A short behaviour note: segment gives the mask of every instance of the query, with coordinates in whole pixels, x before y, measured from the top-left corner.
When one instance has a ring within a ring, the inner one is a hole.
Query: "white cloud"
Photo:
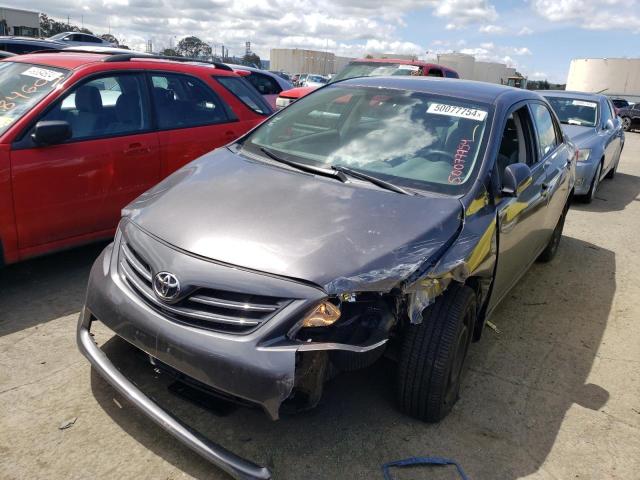
[[[640,33],[640,0],[532,0],[532,7],[535,12],[548,21],[571,24],[585,29],[600,30],[622,29]]]
[[[465,25],[478,22],[492,22],[498,19],[498,14],[494,6],[489,3],[485,0],[444,0],[439,3],[434,12],[435,16],[455,19],[455,25]]]
[[[147,41],[151,39],[155,51],[173,45],[186,35],[196,35],[220,52],[221,44],[230,49],[231,54],[242,55],[245,41],[251,41],[253,50],[264,58],[268,58],[270,48],[285,47],[324,49],[328,48],[340,55],[359,56],[375,47],[382,51],[417,54],[424,53],[425,49],[415,43],[403,42],[399,32],[406,25],[405,18],[411,12],[426,9],[442,19],[448,29],[457,29],[480,23],[494,24],[499,15],[489,0],[379,0],[375,2],[367,0],[257,0],[30,0],[28,8],[37,9],[58,20],[64,20],[71,13],[71,24],[81,24],[80,11],[83,17],[84,26],[99,34],[106,33],[110,29],[112,34],[133,48],[143,50]]]
[[[520,36],[524,36],[533,34],[534,32],[532,29],[526,26],[524,26],[518,31],[517,35]]]
[[[547,73],[538,71],[531,73],[528,76],[529,79],[534,80],[544,80],[548,78],[548,77]]]
[[[488,25],[484,25],[479,28],[479,32],[481,33],[492,34],[501,34],[505,32],[505,28],[501,26],[497,25],[489,24]]]

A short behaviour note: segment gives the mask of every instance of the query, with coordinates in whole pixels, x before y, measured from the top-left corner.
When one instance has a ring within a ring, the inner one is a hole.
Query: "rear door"
[[[233,111],[209,85],[195,76],[165,72],[148,73],[150,82],[161,153],[160,158],[163,176],[167,175],[189,162],[214,149],[225,145],[240,136],[245,131]]]
[[[544,165],[540,157],[535,139],[535,131],[529,109],[526,104],[520,104],[508,116],[505,123],[499,153],[496,160],[495,169],[500,190],[505,167],[514,163],[527,163],[532,173],[532,180],[517,197],[504,196],[498,191],[496,197],[499,234],[498,247],[498,258],[492,295],[489,306],[490,310],[502,299],[533,262],[544,246],[544,231],[546,219],[546,199],[544,195],[544,184],[546,180]]]
[[[17,225],[19,249],[27,249],[50,243],[88,235],[104,235],[118,224],[121,208],[159,180],[158,137],[151,129],[148,95],[144,75],[135,73],[110,73],[93,77],[71,88],[69,92],[53,104],[38,120],[63,120],[70,123],[73,133],[72,138],[63,144],[48,146],[39,146],[34,143],[28,130],[12,147],[11,157],[14,204]]]

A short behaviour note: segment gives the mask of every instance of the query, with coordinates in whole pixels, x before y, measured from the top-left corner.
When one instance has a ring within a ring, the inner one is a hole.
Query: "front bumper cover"
[[[77,331],[77,340],[80,351],[90,362],[99,374],[113,386],[117,391],[149,417],[153,421],[181,442],[198,453],[207,460],[216,465],[236,479],[250,480],[257,479],[271,479],[271,472],[265,467],[259,466],[234,454],[223,447],[210,441],[200,433],[191,428],[169,413],[165,411],[143,393],[119,371],[94,342],[90,334],[92,316],[85,310],[81,315]]]

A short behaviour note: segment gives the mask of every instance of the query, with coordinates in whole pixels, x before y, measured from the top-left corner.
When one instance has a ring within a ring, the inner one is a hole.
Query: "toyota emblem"
[[[163,301],[170,301],[175,299],[180,294],[180,282],[174,274],[167,272],[160,272],[155,275],[153,282],[153,288],[156,295]]]

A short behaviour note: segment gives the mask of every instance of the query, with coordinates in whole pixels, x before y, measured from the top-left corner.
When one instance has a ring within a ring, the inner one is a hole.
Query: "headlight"
[[[282,97],[278,97],[276,100],[276,107],[279,109],[283,108],[289,105],[289,104],[293,102],[293,99],[289,98]]]
[[[588,160],[590,156],[591,153],[591,149],[579,149],[578,152],[577,157],[577,161],[580,162],[584,162]]]
[[[341,312],[340,312],[339,308],[330,302],[325,300],[314,308],[302,321],[302,327],[322,327],[331,325],[337,321],[340,317]]]

